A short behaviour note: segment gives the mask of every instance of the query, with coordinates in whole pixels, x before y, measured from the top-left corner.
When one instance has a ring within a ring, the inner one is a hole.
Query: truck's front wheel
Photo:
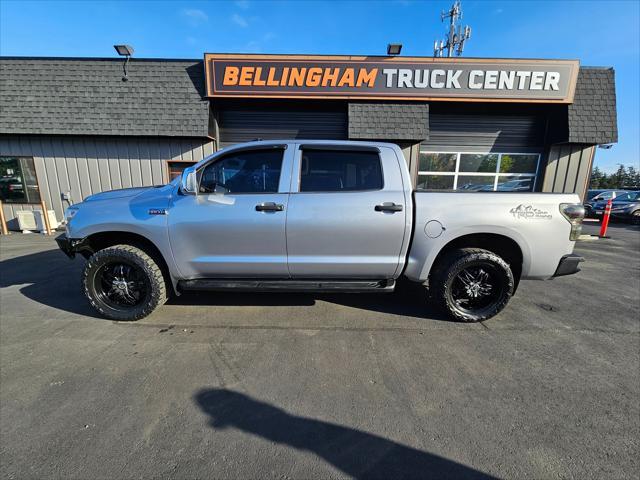
[[[501,311],[507,304],[514,291],[514,278],[510,266],[499,256],[489,250],[470,248],[461,248],[453,251],[445,255],[438,263],[430,278],[430,291],[435,302],[445,310],[448,315],[457,320],[467,322],[473,322],[482,321],[492,317]]]
[[[166,303],[166,285],[161,269],[154,260],[141,249],[128,245],[116,245],[99,251],[92,255],[88,260],[85,266],[82,279],[82,285],[86,296],[93,307],[102,315],[115,320],[124,321],[138,320],[148,315],[158,306]]]

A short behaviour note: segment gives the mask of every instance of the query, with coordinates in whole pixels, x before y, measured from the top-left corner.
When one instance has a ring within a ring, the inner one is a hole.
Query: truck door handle
[[[385,203],[378,205],[375,206],[375,211],[392,212],[398,212],[403,210],[403,205],[399,204],[396,204],[392,202],[385,202]]]
[[[283,211],[285,207],[281,204],[277,204],[273,202],[265,202],[255,206],[255,210],[258,211],[270,211],[274,212],[279,211]]]

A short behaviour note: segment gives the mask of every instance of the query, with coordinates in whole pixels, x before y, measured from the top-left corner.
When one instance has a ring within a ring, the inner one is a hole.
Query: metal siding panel
[[[542,192],[552,192],[556,174],[560,152],[560,147],[551,147],[549,153],[549,159],[545,169],[544,179],[542,188]]]
[[[141,162],[140,157],[139,148],[139,139],[126,139],[126,144],[130,165],[131,181],[132,187],[143,186],[142,179]]]
[[[588,187],[588,183],[590,179],[593,157],[596,147],[594,146],[583,146],[582,150],[582,155],[579,168],[576,177],[576,182],[574,191],[584,199],[584,196]]]
[[[544,144],[544,122],[542,118],[530,115],[476,115],[454,114],[430,114],[430,133],[429,140],[421,144],[427,148],[441,150],[456,150],[485,152],[492,151],[499,152],[540,153]]]
[[[62,151],[64,152],[65,160],[65,169],[66,167],[69,183],[69,188],[67,191],[71,193],[71,198],[74,200],[82,198],[82,191],[80,185],[78,163],[77,154],[71,138],[63,138],[61,141]],[[60,202],[63,209],[67,206],[60,195]]]
[[[268,139],[294,139],[298,138],[311,139],[347,139],[347,116],[346,111],[304,111],[222,110],[220,114],[220,148],[234,144],[253,140],[257,138]]]
[[[562,193],[563,191],[568,165],[570,155],[572,151],[571,146],[561,148],[561,152],[559,156],[554,183],[553,190],[554,193]]]
[[[19,156],[20,154],[19,148],[18,141],[17,137],[9,137],[7,140],[7,146],[6,144],[7,153],[5,153],[9,156]]]
[[[107,164],[108,162],[112,189],[118,189],[122,188],[122,180],[121,175],[118,155],[116,146],[113,139],[107,139],[105,143],[107,155]]]
[[[107,140],[103,139],[98,139],[95,141],[96,145],[96,157],[98,161],[98,165],[100,176],[100,191],[106,191],[114,189],[111,177],[110,161],[108,157]]]
[[[193,161],[197,162],[203,159],[204,157],[204,142],[194,141],[192,143],[192,157]]]
[[[77,169],[80,191],[80,197],[72,197],[72,201],[75,203],[83,200],[84,198],[92,193],[91,184],[87,154],[85,143],[81,138],[74,138],[72,141],[74,150],[76,154]]]
[[[145,139],[140,141],[139,148],[140,159],[141,164],[142,186],[149,186],[153,185],[152,176],[152,169],[150,153],[149,141]]]
[[[87,138],[83,140],[85,149],[89,174],[90,188],[90,193],[93,194],[102,191],[102,183],[101,174],[99,166],[99,161],[95,139],[91,138]]]
[[[180,161],[185,160],[188,156],[188,151],[184,151],[190,149],[190,144],[187,148],[186,142],[180,139],[172,139],[168,142],[167,142],[171,153],[169,158],[173,161]]]
[[[165,159],[170,158],[170,152],[166,141],[158,140],[150,140],[149,144],[150,148],[150,152],[152,175],[152,185],[156,185],[164,183],[163,178],[164,180]]]
[[[118,138],[113,141],[114,148],[117,155],[121,182],[122,188],[129,188],[132,186],[131,177],[131,164],[128,155],[128,150],[126,140],[121,138]]]
[[[578,173],[581,160],[582,148],[578,147],[573,149],[571,155],[569,156],[568,163],[567,173],[565,179],[563,187],[563,192],[568,193],[574,193]]]

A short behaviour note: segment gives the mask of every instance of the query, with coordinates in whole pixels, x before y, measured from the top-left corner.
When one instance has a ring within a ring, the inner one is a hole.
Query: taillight
[[[571,223],[570,240],[576,241],[579,238],[582,230],[582,224],[585,214],[585,207],[581,204],[574,204],[564,203],[559,206],[561,214]]]

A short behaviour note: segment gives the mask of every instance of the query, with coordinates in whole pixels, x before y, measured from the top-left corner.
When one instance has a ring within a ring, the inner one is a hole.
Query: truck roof
[[[388,142],[370,141],[342,140],[312,139],[271,139],[269,140],[255,140],[250,142],[246,142],[227,147],[218,151],[231,151],[235,149],[256,146],[264,146],[294,143],[301,144],[316,144],[320,145],[324,144],[335,145],[353,145],[374,146],[394,148],[399,148],[397,144]]]

